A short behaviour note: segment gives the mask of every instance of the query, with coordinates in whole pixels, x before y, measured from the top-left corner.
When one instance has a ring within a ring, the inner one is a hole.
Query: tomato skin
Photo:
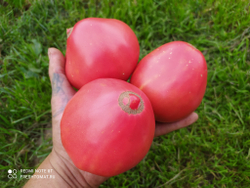
[[[115,78],[125,80],[127,80],[134,70],[138,62],[140,50],[138,39],[132,29],[122,21],[114,19],[94,18],[86,18],[76,23],[72,31],[67,40],[66,59],[65,71],[68,79],[72,86],[78,89],[82,87],[85,84],[97,78]]]
[[[150,148],[154,136],[155,126],[155,122],[153,110],[150,101],[144,93],[136,87],[131,84],[121,80],[109,78],[102,78],[90,82],[82,87],[68,103],[63,114],[61,122],[61,137],[63,145],[76,167],[82,170],[98,175],[108,177],[114,176],[124,172],[130,169],[140,162],[145,156]],[[131,91],[139,95],[142,99],[144,107],[140,113],[134,114],[129,114],[122,109],[118,101],[119,96],[126,91]]]
[[[207,81],[207,68],[206,61],[202,53],[197,49],[188,43],[181,41],[174,41],[163,45],[153,51],[144,57],[139,63],[131,78],[131,83],[139,88],[147,95],[150,100],[154,110],[156,120],[160,122],[172,122],[180,120],[184,118],[194,111],[200,104],[205,93]]]

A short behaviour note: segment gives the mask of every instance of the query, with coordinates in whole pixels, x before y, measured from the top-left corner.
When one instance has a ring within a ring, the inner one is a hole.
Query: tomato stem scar
[[[126,92],[121,93],[118,99],[118,103],[122,110],[129,114],[138,114],[142,112],[144,108],[144,103],[141,97],[137,94],[131,91],[124,91]]]

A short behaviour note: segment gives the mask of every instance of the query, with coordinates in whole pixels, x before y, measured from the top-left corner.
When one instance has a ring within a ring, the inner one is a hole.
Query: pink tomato
[[[122,80],[107,78],[103,78],[92,81],[82,87],[69,102],[66,107],[61,122],[61,137],[64,148],[77,168],[97,175],[109,177],[117,175],[130,169],[140,162],[145,156],[150,148],[154,136],[155,126],[155,122],[153,110],[149,100],[143,92],[133,85]]]
[[[128,25],[121,21],[115,19],[93,18],[86,18],[76,23],[75,26],[67,31],[68,35],[66,54],[66,65],[65,67],[66,75],[71,85],[78,89],[82,87],[85,84],[97,78],[115,78],[125,80],[127,80],[134,70],[138,61],[140,49],[138,41],[136,36],[132,29]]]
[[[162,122],[173,122],[184,118],[194,111],[200,104],[205,93],[207,81],[207,67],[205,58],[201,52],[193,46],[188,43],[180,41],[175,41],[163,45],[153,51],[144,57],[139,63],[131,78],[131,83],[139,88],[147,95],[151,102],[155,115],[156,120]]]

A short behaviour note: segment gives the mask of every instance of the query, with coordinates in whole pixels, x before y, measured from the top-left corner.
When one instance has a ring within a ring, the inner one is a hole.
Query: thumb
[[[53,76],[54,73],[65,74],[65,69],[64,71],[65,63],[65,57],[63,55],[58,49],[54,48],[50,48],[48,49],[49,63],[49,76],[52,84]]]
[[[52,100],[51,98],[52,116],[55,117],[59,115],[59,117],[60,117],[65,107],[68,102],[73,96],[75,93],[75,91],[69,83],[65,74],[65,58],[61,52],[58,49],[54,48],[50,48],[48,49],[49,63],[49,75],[52,87]]]

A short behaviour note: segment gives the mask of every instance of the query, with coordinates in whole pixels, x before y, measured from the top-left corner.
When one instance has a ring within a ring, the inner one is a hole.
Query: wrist
[[[54,167],[51,162],[51,159],[54,158],[51,152],[40,165],[36,170],[31,179],[25,184],[24,188],[38,187],[42,188],[45,187],[58,187],[62,188],[66,187],[70,187],[70,185],[66,183],[63,177],[58,173],[58,169],[54,168]],[[42,177],[46,177],[47,178],[42,178]]]
[[[73,163],[72,161],[60,155],[53,149],[51,153],[48,157],[49,157],[49,161],[53,170],[54,170],[58,177],[59,178],[61,179],[60,182],[63,182],[64,185],[67,185],[67,187],[74,187],[93,188],[97,188],[102,182],[98,183],[100,182],[91,181],[92,179],[91,177],[90,179],[86,176],[88,176],[88,172],[83,171],[78,169]],[[59,187],[62,188],[62,186]]]
[[[52,150],[52,151],[47,157],[41,164],[33,175],[33,177],[38,177],[42,176],[48,178],[33,178],[28,181],[24,187],[24,188],[39,187],[53,187],[58,188],[56,187],[65,188],[71,187],[76,188],[97,188],[103,181],[101,182],[95,181],[95,178],[88,178],[90,177],[88,172],[85,172],[80,170],[76,168],[72,162],[62,157],[55,152],[57,151]]]

